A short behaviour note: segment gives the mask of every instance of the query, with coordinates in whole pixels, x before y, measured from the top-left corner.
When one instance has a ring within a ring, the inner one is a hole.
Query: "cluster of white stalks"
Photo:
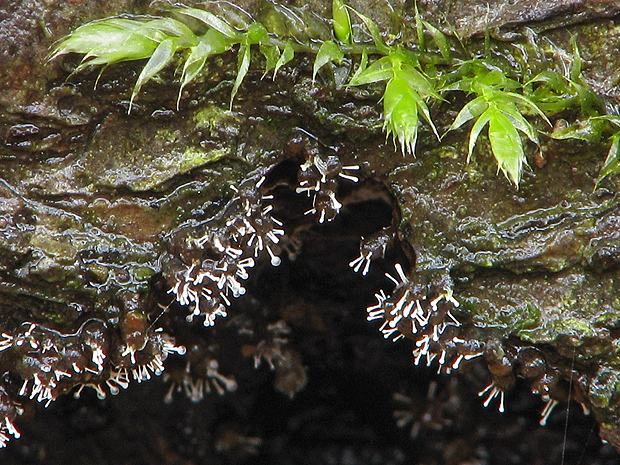
[[[211,255],[186,265],[176,273],[174,282],[169,292],[175,295],[177,302],[184,306],[190,306],[191,311],[186,319],[190,322],[196,317],[203,317],[204,326],[213,326],[218,317],[226,317],[232,299],[244,295],[246,290],[242,282],[249,278],[248,270],[255,266],[257,258],[266,252],[273,266],[279,266],[281,262],[279,255],[281,238],[284,234],[282,223],[271,215],[273,207],[269,205],[265,206],[265,201],[271,200],[272,196],[260,194],[260,188],[266,179],[262,177],[255,185],[251,186],[250,180],[235,189],[237,195],[233,199],[227,209],[228,217],[224,225],[206,224],[206,233],[189,241],[188,245]]]
[[[175,340],[159,329],[148,335],[148,345],[142,348],[133,348],[130,344],[126,344],[121,356],[122,361],[118,367],[109,357],[109,343],[99,330],[99,320],[88,320],[72,333],[63,333],[36,323],[23,323],[14,334],[3,332],[0,336],[0,352],[13,352],[13,356],[19,360],[11,372],[22,378],[22,383],[17,396],[37,401],[47,407],[60,395],[72,386],[79,386],[73,396],[79,397],[84,387],[92,387],[100,398],[105,398],[108,391],[115,396],[122,389],[127,389],[132,378],[138,382],[149,380],[154,375],[160,375],[164,369],[164,361],[170,353],[185,354],[185,347],[175,345]],[[0,413],[0,447],[5,447],[11,437],[20,438],[19,432],[13,423],[14,419],[23,412],[21,405],[12,401],[3,386],[0,386],[0,402],[2,406]],[[144,364],[138,362],[138,358],[146,360]]]

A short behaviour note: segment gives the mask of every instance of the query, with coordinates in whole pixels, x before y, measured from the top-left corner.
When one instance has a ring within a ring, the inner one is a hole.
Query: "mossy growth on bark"
[[[372,20],[372,13],[334,0],[328,20],[309,9],[262,1],[243,8],[225,2],[202,8],[156,4],[153,16],[118,16],[81,26],[54,47],[52,66],[67,66],[42,105],[57,123],[45,126],[25,112],[5,121],[7,164],[3,171],[0,236],[3,253],[0,283],[1,444],[20,436],[22,418],[31,414],[37,401],[44,407],[72,396],[105,398],[153,378],[163,379],[160,397],[171,404],[203,401],[210,416],[201,456],[234,463],[258,455],[265,460],[279,437],[293,445],[296,438],[267,413],[274,391],[298,403],[330,398],[341,418],[355,410],[359,424],[332,426],[319,406],[307,411],[329,430],[353,435],[356,460],[364,463],[364,452],[397,463],[404,438],[410,444],[436,430],[444,435],[436,446],[445,452],[453,434],[501,455],[488,436],[471,427],[471,397],[510,416],[512,391],[540,394],[540,424],[553,421],[554,407],[574,400],[598,420],[602,437],[619,447],[617,388],[620,240],[618,186],[618,121],[613,100],[596,92],[585,76],[578,37],[562,46],[527,29],[512,43],[486,37],[462,42],[411,6],[400,6],[391,25]],[[360,395],[348,413],[324,389],[345,392],[347,376],[360,376],[360,390],[372,397],[373,383],[387,408]],[[357,443],[366,424],[377,447],[369,452]],[[214,420],[226,405],[235,407],[229,423]],[[486,459],[472,447],[461,460]],[[161,438],[162,456],[170,444]],[[296,426],[306,434],[313,426]]]

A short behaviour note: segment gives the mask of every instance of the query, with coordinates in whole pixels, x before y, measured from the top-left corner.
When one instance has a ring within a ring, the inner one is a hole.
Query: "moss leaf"
[[[280,49],[274,45],[264,44],[260,44],[260,50],[261,54],[265,57],[265,68],[263,78],[272,70],[274,69],[281,55]]]
[[[70,53],[84,54],[83,60],[77,71],[92,65],[107,65],[124,61],[143,59],[150,57],[157,47],[160,40],[164,38],[163,34],[155,40],[145,35],[136,32],[143,26],[144,21],[122,18],[111,18],[111,19],[93,22],[80,27],[65,39],[59,43],[52,54],[51,59],[57,58],[58,56]]]
[[[175,44],[175,39],[169,38],[164,40],[159,44],[146,64],[140,74],[132,92],[129,108],[129,114],[131,111],[133,101],[143,85],[151,79],[172,60],[177,48]]]
[[[369,66],[364,69],[353,77],[349,83],[352,86],[357,86],[391,79],[394,75],[392,67],[392,62],[389,56],[387,56],[379,59]]]
[[[251,58],[250,47],[249,45],[241,45],[239,49],[238,56],[238,63],[237,74],[233,88],[231,92],[230,103],[230,107],[232,110],[232,104],[235,97],[249,69],[250,65]]]
[[[216,30],[229,39],[238,41],[241,39],[238,31],[228,23],[217,16],[207,11],[201,9],[184,7],[172,10],[176,16],[186,16],[191,17],[200,21],[212,28]]]
[[[384,42],[379,29],[377,25],[373,20],[354,9],[350,7],[347,7],[352,11],[361,19],[369,33],[374,42],[375,46],[381,53],[385,54],[389,54],[390,48],[386,46]]]
[[[502,171],[508,179],[518,186],[521,178],[523,167],[526,163],[522,142],[519,133],[509,118],[500,111],[491,106],[490,111],[488,134],[493,154],[498,163],[498,169]]]
[[[449,131],[457,129],[471,120],[477,118],[487,110],[488,104],[483,97],[477,97],[466,104],[460,111],[457,115],[449,129]]]
[[[177,103],[177,109],[181,95],[184,88],[190,82],[201,72],[209,56],[223,53],[230,48],[231,45],[224,35],[214,29],[209,29],[206,33],[198,38],[198,44],[190,49],[190,53],[184,63]]]
[[[274,68],[274,79],[280,68],[293,59],[295,54],[294,47],[290,41],[286,43]]]
[[[616,133],[610,137],[612,142],[606,159],[603,166],[599,172],[599,176],[597,180],[597,185],[605,178],[610,175],[620,171],[620,133]]]
[[[329,63],[334,62],[340,63],[344,57],[344,55],[340,48],[335,42],[329,40],[322,43],[318,51],[314,62],[313,69],[313,80],[314,82],[317,73],[322,67]]]
[[[467,161],[470,162],[473,151],[480,133],[484,128],[489,121],[492,115],[492,108],[489,108],[481,114],[475,122],[471,129],[468,147],[468,156]]]
[[[348,10],[342,0],[333,0],[332,5],[332,20],[335,37],[341,42],[345,44],[352,44],[352,26]]]
[[[423,102],[422,98],[416,92],[410,85],[407,80],[396,74],[387,84],[383,98],[384,112],[384,127],[388,136],[391,134],[395,142],[398,142],[404,155],[407,153],[414,154],[418,134],[419,114],[419,102]]]

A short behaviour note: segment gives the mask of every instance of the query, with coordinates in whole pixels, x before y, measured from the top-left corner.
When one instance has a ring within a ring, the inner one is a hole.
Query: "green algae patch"
[[[209,131],[208,135],[214,137],[222,131],[228,131],[234,134],[238,134],[238,127],[243,119],[241,115],[232,112],[224,109],[216,105],[208,105],[199,109],[192,115],[193,125],[197,129]]]
[[[215,150],[208,152],[201,151],[194,148],[188,148],[172,163],[173,167],[178,167],[178,174],[184,174],[196,168],[212,162],[217,161],[231,154],[230,151],[226,149]]]
[[[479,277],[473,280],[465,287],[457,286],[459,296],[477,326],[499,328],[507,334],[515,335],[524,341],[535,343],[556,343],[562,339],[574,341],[577,346],[595,337],[605,339],[608,335],[608,328],[617,326],[620,322],[620,303],[618,297],[620,290],[620,280],[615,273],[594,274],[582,269],[572,269],[556,274],[528,276],[499,273]]]
[[[588,396],[594,407],[599,408],[607,408],[612,406],[617,401],[620,394],[620,379],[617,377],[619,366],[602,366],[591,382],[589,388]]]
[[[126,188],[137,192],[158,189],[176,176],[184,174],[207,164],[235,154],[236,146],[235,138],[238,131],[235,125],[239,122],[223,113],[208,108],[199,112],[192,118],[178,118],[173,125],[155,121],[146,125],[142,121],[128,117],[110,116],[96,133],[83,162],[84,169],[81,176],[94,186],[113,188]]]

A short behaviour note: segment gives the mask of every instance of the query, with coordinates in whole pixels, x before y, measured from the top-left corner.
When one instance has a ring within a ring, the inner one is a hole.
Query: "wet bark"
[[[564,444],[562,425],[541,427],[527,415],[543,404],[530,391],[551,402],[577,400],[600,424],[600,436],[619,449],[620,371],[620,185],[617,176],[594,188],[606,151],[604,144],[545,141],[545,162],[530,163],[519,190],[499,175],[485,144],[467,164],[467,132],[451,133],[440,142],[423,129],[415,158],[403,156],[383,134],[378,96],[336,87],[328,77],[312,82],[310,64],[300,57],[274,80],[252,71],[229,112],[229,93],[234,81],[235,56],[215,60],[203,79],[184,90],[179,109],[172,70],[164,71],[162,82],[147,84],[128,115],[128,100],[140,67],[132,63],[71,75],[77,57],[47,62],[51,45],[83,22],[125,12],[148,13],[146,1],[38,2],[32,0],[0,5],[0,244],[0,325],[1,413],[9,412],[24,436],[0,453],[3,463],[60,462],[69,446],[81,457],[108,464],[129,457],[132,434],[145,449],[129,464],[153,460],[168,463],[241,463],[256,455],[266,463],[319,463],[327,457],[349,463],[401,463],[413,457],[434,457],[435,463],[459,463],[476,458],[492,463],[509,452],[522,464],[541,456],[556,464],[563,444],[601,464],[610,449],[579,443],[589,420],[579,417]],[[574,34],[584,59],[586,80],[613,106],[617,103],[618,2],[428,2],[420,5],[429,21],[452,26],[465,38],[482,34],[488,23],[496,40],[509,42],[527,37],[526,26],[562,45]],[[284,225],[279,268],[261,250],[242,294],[212,328],[185,320],[189,309],[175,302],[171,290],[188,265],[214,257],[236,221],[260,215],[272,194],[273,216]],[[389,296],[397,262],[404,268],[410,288],[429,299],[449,289],[460,306],[448,311],[460,325],[453,337],[438,343],[448,361],[443,370],[461,373],[447,378],[411,364],[412,341],[387,342],[364,314],[382,288]],[[311,158],[336,156],[344,166],[359,166],[357,183],[342,178],[329,190],[343,206],[333,221],[317,222],[311,197],[297,193],[299,169]],[[359,2],[350,4],[376,19],[383,30],[413,35],[414,12],[410,2],[378,3]],[[71,400],[69,392],[82,385],[121,387],[120,366],[139,382],[155,376],[167,352],[165,384],[133,385],[116,400]],[[386,234],[386,257],[374,261],[366,278],[354,273],[347,265],[359,255],[359,240]],[[508,395],[507,414],[482,411],[475,393],[490,383]],[[160,328],[188,353],[176,356],[154,329]],[[406,431],[396,428],[389,405],[409,416]],[[447,107],[437,121],[443,134],[457,108]],[[102,440],[121,441],[114,452],[92,445]],[[308,6],[322,16],[330,14],[322,2]],[[57,378],[51,385],[36,381],[51,371]],[[64,432],[84,436],[83,441],[60,439]],[[202,404],[187,404],[176,388],[195,401],[206,397]],[[262,10],[250,1],[242,6],[260,16]],[[496,427],[482,432],[475,417]],[[519,440],[538,445],[523,453]],[[550,454],[544,437],[559,444]],[[422,445],[428,431],[441,431]]]

